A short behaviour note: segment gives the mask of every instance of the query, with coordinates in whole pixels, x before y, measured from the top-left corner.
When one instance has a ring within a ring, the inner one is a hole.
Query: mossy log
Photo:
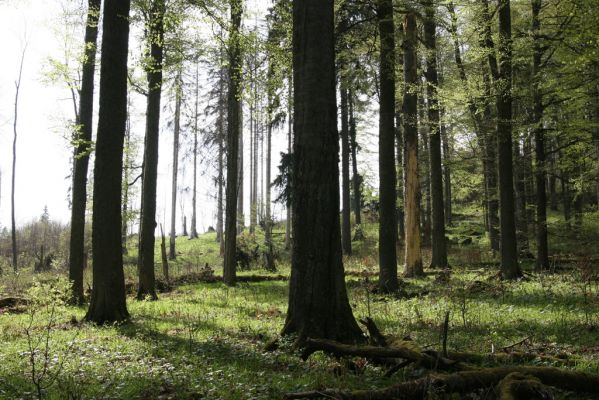
[[[388,400],[392,399],[409,400],[419,400],[425,398],[428,393],[460,394],[469,393],[479,389],[495,387],[509,375],[514,373],[537,379],[541,384],[571,391],[599,394],[599,375],[560,369],[553,367],[514,366],[509,367],[484,368],[473,370],[456,372],[451,374],[432,374],[426,377],[397,384],[385,388],[374,390],[359,390],[353,391],[338,389],[328,389],[316,391],[289,393],[285,395],[285,399],[302,399],[329,398],[341,400]],[[504,385],[516,385],[507,381]],[[509,396],[502,399],[509,399]]]
[[[553,399],[553,395],[547,386],[543,385],[539,378],[536,377],[515,372],[507,375],[504,379],[500,381],[497,387],[498,397],[499,400],[549,400]]]
[[[407,346],[399,346],[395,343],[393,347],[361,346],[342,344],[334,341],[322,339],[307,339],[304,344],[304,348],[301,355],[302,359],[307,360],[314,353],[318,351],[322,351],[333,354],[337,356],[355,356],[376,359],[400,359],[409,360],[415,363],[419,366],[429,369],[448,370],[463,370],[470,369],[470,367],[462,363],[438,356],[434,352],[433,354],[422,352]]]

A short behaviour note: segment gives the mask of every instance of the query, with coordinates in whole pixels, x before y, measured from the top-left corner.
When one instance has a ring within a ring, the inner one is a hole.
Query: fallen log
[[[312,354],[318,351],[322,351],[333,354],[337,356],[354,356],[377,359],[400,359],[409,360],[415,363],[419,366],[429,369],[450,370],[462,370],[471,369],[468,365],[441,357],[435,353],[431,354],[415,350],[406,346],[400,347],[396,345],[393,347],[361,346],[342,344],[334,341],[322,339],[306,339],[301,356],[304,361],[308,359]]]
[[[456,393],[461,394],[469,393],[479,389],[494,387],[511,374],[518,374],[536,378],[541,384],[571,391],[599,394],[599,375],[576,371],[564,370],[552,367],[515,366],[511,367],[484,368],[473,370],[456,372],[451,374],[435,374],[422,378],[401,383],[377,390],[359,390],[353,391],[338,389],[329,389],[303,392],[289,393],[284,396],[285,399],[301,399],[330,398],[340,400],[389,400],[393,399],[406,400],[419,400],[425,398],[428,393],[434,392],[448,394]]]
[[[18,297],[8,297],[4,298],[0,298],[0,309],[3,308],[11,308],[22,305],[26,305],[28,304],[28,300],[24,298]]]
[[[514,373],[509,374],[497,384],[498,400],[553,400],[553,395],[547,386],[543,385],[539,379],[535,377],[514,372]]]

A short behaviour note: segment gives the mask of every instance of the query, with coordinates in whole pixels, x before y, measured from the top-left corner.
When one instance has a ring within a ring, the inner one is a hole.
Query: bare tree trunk
[[[99,109],[99,116],[95,152],[92,235],[93,269],[93,282],[91,302],[85,319],[99,324],[116,322],[128,319],[129,315],[127,311],[121,242],[121,203],[123,148],[127,116],[127,70],[130,0],[105,0],[103,16],[103,33],[101,63]]]
[[[341,103],[341,145],[342,185],[342,228],[341,233],[343,254],[350,255],[352,251],[351,239],[351,233],[350,212],[351,214],[350,197],[349,166],[349,155],[350,151],[349,146],[348,96],[348,91],[342,82],[340,91]]]
[[[354,105],[354,97],[353,90],[350,89],[348,94],[349,120],[349,129],[351,150],[352,170],[352,183],[354,198],[354,216],[356,225],[361,225],[361,178],[358,172],[357,154],[358,148],[356,135],[357,135],[356,123]]]
[[[499,74],[497,82],[497,125],[499,184],[500,203],[501,271],[504,279],[516,279],[522,275],[518,262],[515,213],[512,145],[512,46],[510,0],[499,0]]]
[[[397,266],[397,254],[396,191],[395,148],[394,144],[395,136],[394,122],[395,110],[395,32],[393,20],[393,6],[391,0],[377,0],[377,6],[378,26],[380,35],[380,65],[379,69],[380,89],[379,128],[379,191],[380,195],[379,220],[379,280],[378,285],[381,290],[387,292],[392,292],[398,289]]]
[[[197,167],[198,145],[198,124],[199,102],[199,63],[196,61],[195,82],[195,95],[194,130],[193,160],[193,181],[192,204],[192,211],[190,231],[190,238],[193,239],[198,237],[197,228]]]
[[[179,147],[180,120],[182,97],[182,71],[179,71],[176,78],[175,87],[176,92],[175,107],[174,129],[173,146],[172,176],[171,207],[171,224],[169,242],[169,260],[176,260],[176,209],[177,205],[176,201],[177,197],[177,191]]]
[[[72,290],[72,301],[76,304],[81,304],[84,298],[83,285],[83,275],[85,252],[85,216],[87,197],[87,177],[92,134],[94,80],[99,16],[101,0],[89,0],[85,33],[85,52],[82,64],[81,86],[79,99],[80,103],[79,110],[77,143],[74,148],[71,217],[71,223],[69,247],[69,280],[73,283]]]
[[[339,216],[339,172],[338,163],[339,145],[337,129],[334,35],[334,0],[294,0],[293,5],[293,31],[294,111],[293,215],[293,249],[288,311],[282,334],[297,334],[300,342],[308,338],[325,338],[346,342],[363,341],[363,335],[353,316],[347,295],[342,258]]]
[[[130,126],[129,109],[130,103],[128,99],[127,110],[127,119],[125,135],[124,154],[124,163],[122,195],[122,216],[121,235],[122,251],[124,255],[128,254],[127,242],[128,214],[129,191],[130,169],[131,162],[130,151],[131,153],[130,144]]]
[[[11,233],[12,255],[12,262],[14,271],[16,272],[18,268],[18,254],[16,233],[15,204],[15,194],[16,172],[16,149],[18,133],[17,127],[18,123],[18,109],[19,95],[22,77],[22,73],[23,69],[26,50],[26,45],[24,45],[21,55],[18,78],[15,82],[14,114],[13,125],[12,163],[11,194]]]
[[[293,123],[292,118],[292,113],[293,111],[292,106],[293,84],[292,80],[294,80],[290,74],[288,85],[289,83],[288,92],[288,129],[287,136],[288,154],[292,154]],[[285,241],[285,248],[286,250],[290,249],[291,245],[292,216],[291,202],[288,202],[286,206],[286,218]]]
[[[430,173],[432,209],[432,251],[431,268],[448,268],[445,232],[445,214],[443,194],[443,177],[441,147],[440,120],[439,104],[437,91],[438,81],[436,51],[436,30],[434,5],[427,3],[424,26],[425,44],[427,48],[427,56],[425,77],[427,81],[429,134],[430,138],[429,146],[430,158]]]
[[[240,28],[242,12],[242,0],[230,0],[231,12],[231,26],[229,34],[229,69],[227,135],[227,171],[226,204],[225,249],[224,259],[223,278],[226,285],[234,285],[236,280],[236,247],[237,207],[239,189],[238,166],[239,158],[240,126],[240,103],[239,98],[241,91],[241,57]]]
[[[224,256],[224,203],[223,194],[225,182],[224,179],[224,171],[225,165],[224,161],[225,153],[225,139],[226,141],[224,125],[225,120],[224,111],[225,104],[224,91],[224,68],[221,67],[219,72],[218,119],[218,180],[217,185],[218,189],[217,202],[217,218],[216,239],[219,244],[219,251],[221,256]]]
[[[239,126],[238,151],[238,177],[237,216],[237,229],[238,233],[243,232],[245,227],[244,202],[244,151],[243,128],[243,105],[241,99],[239,102],[239,115],[238,122]]]
[[[404,79],[406,86],[403,105],[404,123],[405,193],[405,226],[406,230],[405,247],[405,275],[411,277],[423,275],[423,269],[420,245],[420,226],[419,219],[420,209],[419,198],[418,157],[417,94],[418,81],[416,48],[417,44],[417,35],[416,16],[413,11],[409,11],[406,15],[404,23]]]

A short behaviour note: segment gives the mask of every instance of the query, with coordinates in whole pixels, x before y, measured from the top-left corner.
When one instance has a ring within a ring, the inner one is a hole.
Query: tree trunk
[[[11,192],[11,235],[12,257],[13,270],[17,273],[18,265],[18,255],[16,231],[15,204],[16,171],[16,149],[18,133],[17,127],[18,123],[18,111],[19,95],[22,77],[22,75],[26,50],[26,45],[24,45],[21,55],[19,71],[18,77],[15,83],[14,113],[13,126],[12,160]]]
[[[499,0],[499,75],[496,83],[497,89],[497,127],[500,206],[501,270],[504,279],[516,279],[522,275],[518,262],[514,197],[513,163],[512,154],[512,46],[510,0]]]
[[[336,125],[337,119],[336,104],[334,33],[334,0],[294,0],[293,5],[294,134],[293,195],[293,239],[292,264],[288,311],[282,334],[298,334],[300,343],[307,338],[327,338],[345,342],[363,341],[363,335],[352,314],[346,290],[341,250],[339,215],[339,170],[338,166],[339,140]]]
[[[224,177],[225,159],[225,139],[226,141],[224,125],[225,121],[224,110],[225,105],[224,90],[224,82],[225,76],[223,67],[219,70],[218,108],[218,180],[217,185],[218,189],[217,206],[217,218],[216,239],[219,244],[219,251],[221,256],[224,256],[224,203],[223,195],[225,183]]]
[[[156,216],[157,179],[159,149],[159,139],[162,85],[164,22],[165,5],[164,0],[153,0],[148,25],[149,25],[150,63],[147,70],[148,94],[147,98],[145,142],[143,167],[142,188],[141,219],[139,253],[139,284],[137,296],[138,300],[144,299],[148,296],[153,300],[157,299],[155,287],[155,268],[154,264]]]
[[[440,132],[442,144],[443,160],[443,175],[445,210],[444,208],[445,221],[447,226],[452,226],[452,197],[451,174],[451,167],[450,140],[451,132],[444,120],[444,109],[442,105],[440,108],[441,123],[440,128]]]
[[[124,148],[124,167],[123,176],[122,199],[122,214],[121,237],[122,251],[124,256],[128,254],[127,240],[127,236],[129,217],[129,206],[128,208],[130,187],[129,183],[131,166],[131,127],[129,115],[130,115],[129,111],[130,103],[128,93],[127,118]]]
[[[274,97],[272,79],[274,65],[269,65],[269,82],[267,90],[268,91],[267,122],[266,154],[265,193],[265,219],[264,228],[266,252],[265,255],[265,269],[269,271],[276,271],[274,260],[273,243],[272,238],[273,220],[271,214],[271,167],[272,133],[272,116]]]
[[[542,7],[542,0],[531,0],[532,16],[533,61],[533,128],[535,144],[535,157],[536,209],[536,243],[537,249],[535,270],[540,271],[549,268],[548,244],[547,229],[547,209],[546,176],[545,133],[543,123],[543,99],[540,87],[541,80],[540,71],[543,53],[539,37],[540,33],[540,19],[539,15]]]
[[[406,231],[405,246],[405,276],[410,277],[424,275],[420,245],[420,225],[419,220],[420,216],[418,166],[418,147],[417,104],[418,100],[417,90],[418,80],[416,47],[417,49],[417,35],[416,14],[411,11],[406,14],[404,25],[404,79],[406,86],[403,103],[404,125],[404,146],[405,202],[405,227]]]
[[[238,114],[238,152],[237,150],[238,160],[237,164],[238,168],[237,179],[238,190],[237,199],[237,232],[243,232],[245,227],[244,204],[244,151],[243,128],[243,105],[240,99],[237,104],[239,109]],[[240,83],[240,91],[243,90]],[[238,0],[231,0],[236,1]]]
[[[437,93],[438,82],[436,52],[436,30],[434,5],[427,3],[424,27],[425,42],[427,50],[426,72],[428,105],[429,137],[431,197],[432,201],[432,251],[431,268],[448,268],[445,232],[445,215],[443,194],[443,176],[441,152],[440,118],[439,105]]]
[[[129,318],[126,303],[122,253],[121,248],[121,202],[123,147],[127,116],[127,68],[130,0],[105,0],[103,16],[99,111],[94,172],[92,236],[93,266],[93,284],[91,302],[85,319],[99,324],[122,321]]]
[[[175,85],[176,94],[175,105],[174,127],[173,146],[172,175],[171,204],[171,222],[169,242],[169,260],[176,260],[176,210],[177,206],[176,202],[177,196],[177,189],[179,153],[180,118],[181,113],[182,93],[182,71],[180,70],[177,75]]]
[[[528,251],[528,231],[527,208],[526,178],[525,171],[525,153],[519,149],[521,149],[521,142],[519,137],[516,137],[513,143],[513,155],[515,160],[514,169],[515,184],[514,184],[516,204],[516,227],[518,247],[519,253],[524,254]]]
[[[351,211],[350,200],[349,161],[350,146],[349,143],[348,98],[348,91],[342,82],[340,90],[341,104],[341,150],[342,156],[341,158],[342,172],[342,228],[341,233],[343,254],[350,255],[352,251],[351,240],[351,230],[350,215]]]
[[[198,127],[199,105],[199,63],[196,63],[195,80],[195,95],[194,130],[193,159],[193,172],[192,207],[192,211],[190,231],[190,238],[193,239],[198,237],[197,228],[197,166],[198,144]]]
[[[287,104],[288,108],[288,125],[287,140],[288,154],[292,154],[293,121],[292,120],[292,103],[293,87],[292,76],[290,75],[288,83],[289,84],[288,91],[288,100]],[[289,201],[286,205],[286,217],[285,240],[285,249],[288,250],[291,248],[292,215],[291,204]]]
[[[223,279],[226,285],[234,285],[236,280],[236,239],[237,217],[237,205],[239,189],[238,169],[240,132],[240,109],[241,77],[241,57],[240,28],[242,12],[242,0],[230,0],[231,14],[231,25],[229,35],[229,46],[228,50],[229,64],[229,70],[227,132],[227,170],[226,193],[226,207],[225,248],[223,272]]]
[[[430,168],[429,145],[429,134],[427,117],[424,112],[426,108],[425,103],[426,98],[424,85],[421,82],[418,87],[420,92],[418,99],[418,128],[420,137],[419,146],[419,167],[420,189],[419,197],[420,207],[420,218],[421,224],[422,246],[427,247],[431,245],[431,236],[432,232],[431,219]]]
[[[397,197],[396,204],[397,226],[397,239],[398,245],[404,241],[405,233],[404,218],[405,214],[404,205],[404,185],[403,146],[403,139],[401,117],[401,110],[397,109],[395,117],[395,141],[396,163],[397,164],[396,171],[396,193]],[[396,102],[396,110],[398,106],[398,102]]]
[[[379,130],[379,235],[379,278],[378,287],[385,292],[392,292],[398,289],[396,244],[397,240],[396,205],[396,178],[394,146],[395,135],[394,128],[395,102],[395,37],[393,17],[393,6],[391,0],[378,0],[377,5],[378,24],[380,36],[380,67],[379,71],[380,87]]]
[[[357,134],[354,105],[354,97],[353,92],[350,88],[348,96],[349,120],[349,130],[351,150],[352,170],[352,183],[354,198],[353,200],[355,225],[361,225],[361,178],[358,172],[357,163],[357,155],[358,147],[356,137]]]
[[[87,176],[92,133],[94,81],[98,27],[101,0],[89,0],[85,33],[85,51],[82,65],[81,86],[79,100],[79,115],[73,161],[72,199],[71,214],[71,223],[69,247],[69,279],[72,283],[72,301],[76,304],[81,304],[84,298],[83,287],[83,274],[85,246],[85,217],[87,194]]]

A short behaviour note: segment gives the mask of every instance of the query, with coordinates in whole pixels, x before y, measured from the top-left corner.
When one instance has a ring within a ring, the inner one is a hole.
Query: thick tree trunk
[[[548,243],[547,230],[547,209],[546,176],[545,134],[543,123],[543,99],[540,87],[541,80],[540,71],[543,52],[541,48],[540,37],[540,13],[542,6],[542,0],[531,0],[532,16],[533,61],[533,123],[535,146],[535,157],[536,209],[536,245],[537,249],[536,260],[536,267],[537,271],[543,270],[549,267]]]
[[[522,275],[518,262],[518,257],[516,231],[512,148],[512,46],[510,0],[499,0],[499,78],[496,83],[497,89],[497,127],[499,183],[500,205],[501,271],[504,279],[516,279]]]
[[[355,116],[353,91],[350,89],[348,94],[349,122],[349,130],[351,151],[352,169],[352,185],[354,198],[353,199],[355,225],[361,225],[361,178],[358,172],[357,154],[358,148],[356,137],[357,133]]]
[[[436,30],[434,5],[427,3],[424,27],[425,43],[427,50],[426,72],[428,105],[430,167],[430,174],[432,209],[432,251],[431,268],[448,268],[445,232],[445,215],[443,194],[443,176],[441,152],[440,118],[439,105],[437,93],[438,82],[436,52]]]
[[[236,256],[237,208],[239,185],[238,173],[240,130],[240,102],[239,98],[241,91],[241,57],[240,28],[242,12],[242,0],[230,0],[231,14],[231,25],[229,35],[229,46],[228,50],[229,62],[228,106],[227,143],[227,164],[226,205],[225,248],[223,274],[223,279],[226,285],[234,285],[236,280]]]
[[[147,70],[148,89],[146,119],[146,129],[143,167],[141,219],[139,253],[139,284],[137,297],[140,301],[148,296],[152,299],[157,299],[155,287],[155,268],[154,264],[156,215],[157,176],[159,149],[159,140],[162,82],[163,54],[164,22],[165,5],[164,0],[153,0],[148,23],[149,27],[150,57],[151,63]]]
[[[342,238],[342,248],[345,255],[350,255],[352,251],[351,240],[351,229],[350,216],[351,212],[350,199],[349,162],[350,144],[349,144],[348,97],[348,91],[342,82],[340,90],[341,104],[341,150],[342,156],[341,158],[342,172],[342,228],[341,232]]]
[[[99,110],[94,172],[92,238],[93,266],[93,282],[91,302],[85,319],[100,324],[127,320],[129,316],[126,305],[125,287],[121,246],[121,210],[122,162],[124,138],[127,116],[127,68],[130,0],[105,0],[103,18]]]
[[[396,209],[396,178],[394,146],[395,134],[394,130],[395,98],[395,32],[393,18],[393,6],[391,0],[377,0],[377,12],[380,37],[380,67],[379,71],[380,87],[379,130],[379,266],[379,289],[386,292],[396,291],[398,287],[397,268],[397,252],[396,248],[397,236]]]
[[[403,105],[404,123],[405,195],[405,227],[406,231],[405,246],[405,275],[411,277],[424,275],[420,245],[420,216],[418,166],[418,144],[417,107],[418,98],[417,91],[418,80],[416,51],[417,45],[417,35],[416,14],[411,11],[406,14],[404,25],[404,79],[406,86]]]
[[[176,260],[176,226],[177,190],[179,155],[180,115],[181,117],[182,89],[182,71],[179,71],[176,78],[175,87],[176,92],[175,105],[174,127],[173,146],[172,173],[171,200],[171,223],[169,239],[169,260]]]
[[[198,237],[197,228],[197,167],[198,145],[198,130],[199,108],[199,63],[196,63],[195,80],[195,98],[194,121],[194,132],[193,155],[193,178],[192,201],[192,211],[190,231],[190,238],[193,239]]]
[[[87,194],[87,175],[92,134],[94,80],[99,17],[101,0],[89,0],[85,33],[85,51],[82,68],[78,124],[79,128],[76,137],[73,162],[72,200],[71,213],[71,225],[69,247],[69,279],[72,283],[72,301],[78,304],[82,303],[84,297],[83,288],[83,276],[85,245],[85,217]]]
[[[298,334],[300,342],[307,338],[327,338],[345,342],[363,341],[363,335],[353,316],[347,295],[342,261],[339,216],[339,170],[338,166],[339,138],[337,131],[334,36],[334,0],[294,0],[293,5],[294,132],[293,197],[293,240],[292,263],[288,310],[282,334]]]

